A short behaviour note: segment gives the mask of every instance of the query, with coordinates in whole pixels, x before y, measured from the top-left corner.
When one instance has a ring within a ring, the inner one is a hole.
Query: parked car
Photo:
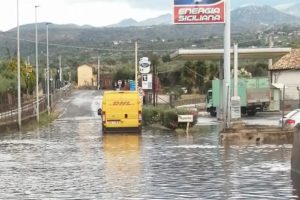
[[[286,127],[292,127],[292,128],[296,126],[298,124],[300,124],[300,109],[295,109],[284,116],[282,120],[282,117],[279,121],[279,125],[282,126],[282,125]]]

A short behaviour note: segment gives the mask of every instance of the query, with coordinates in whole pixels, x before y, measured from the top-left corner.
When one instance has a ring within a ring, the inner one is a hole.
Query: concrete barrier
[[[294,190],[293,195],[300,197],[300,126],[296,126],[294,133],[294,137],[293,144],[291,160],[291,174],[292,182]]]
[[[225,130],[220,133],[220,140],[221,144],[226,145],[235,145],[244,144],[248,145],[255,144],[292,144],[293,140],[293,138],[294,130],[285,128],[284,129],[277,127],[271,126],[251,125],[247,125],[243,123],[237,123],[232,126],[232,128],[228,129]]]

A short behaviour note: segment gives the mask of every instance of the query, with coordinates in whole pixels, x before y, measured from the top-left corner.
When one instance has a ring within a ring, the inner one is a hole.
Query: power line
[[[133,49],[121,49],[107,48],[89,47],[78,46],[70,45],[66,45],[54,43],[49,43],[49,46],[59,47],[76,49],[80,49],[94,51],[100,51],[119,52],[133,52],[135,51],[134,47]],[[139,49],[139,52],[173,52],[179,49]],[[260,39],[253,39],[255,40],[250,40],[238,42],[239,44],[243,44],[251,42],[260,41]],[[20,41],[32,43],[35,43],[35,41],[20,38]],[[16,40],[16,38],[2,35],[0,35],[0,37],[13,40]],[[220,47],[218,48],[222,48],[222,47],[221,43],[220,45],[211,46],[209,47],[210,49]],[[46,43],[44,42],[39,42],[39,44],[43,44],[46,45]],[[143,44],[146,44],[144,41]],[[220,39],[222,38],[218,38],[216,39]]]
[[[180,70],[184,67],[180,67],[180,68],[163,71],[157,73],[159,74],[163,74],[173,72],[175,72]]]
[[[77,46],[71,45],[66,45],[53,43],[49,43],[49,46],[61,47],[68,48],[79,49],[95,51],[103,51],[120,52],[133,52],[136,50],[134,49],[122,49],[106,48],[88,47]],[[178,50],[176,49],[139,49],[139,52],[172,52]],[[24,39],[20,39],[20,41],[32,43],[35,43],[35,41]],[[7,39],[16,40],[16,38],[0,35],[0,37],[6,38]],[[39,44],[43,44],[46,45],[46,43],[44,42],[39,42]]]

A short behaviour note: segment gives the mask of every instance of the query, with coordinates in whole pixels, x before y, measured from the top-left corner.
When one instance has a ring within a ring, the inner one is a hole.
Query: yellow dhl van
[[[122,131],[131,132],[141,132],[142,120],[142,106],[138,92],[134,91],[105,91],[103,96],[102,105],[102,109],[98,109],[98,114],[102,116],[102,127],[103,133],[110,132],[118,132]]]

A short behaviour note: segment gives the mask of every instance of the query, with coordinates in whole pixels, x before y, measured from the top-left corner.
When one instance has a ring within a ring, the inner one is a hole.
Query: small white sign
[[[152,74],[142,74],[142,89],[149,90],[153,89],[152,88]]]
[[[139,62],[139,69],[140,73],[145,74],[149,73],[150,71],[150,67],[151,63],[148,58],[149,57],[142,57]]]
[[[178,115],[178,122],[193,122],[193,115]]]
[[[232,119],[240,119],[241,117],[241,104],[240,97],[238,96],[233,96],[231,99],[231,115]]]

